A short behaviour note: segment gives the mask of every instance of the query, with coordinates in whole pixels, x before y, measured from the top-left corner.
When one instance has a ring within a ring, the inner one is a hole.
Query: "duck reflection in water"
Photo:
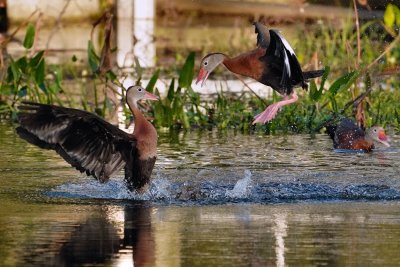
[[[115,216],[115,210],[110,212],[113,207],[107,206],[91,213],[89,217],[84,218],[84,222],[80,223],[74,223],[72,228],[64,229],[56,229],[56,234],[54,234],[55,229],[41,229],[39,235],[41,245],[37,246],[38,242],[34,242],[35,247],[27,246],[24,250],[24,261],[35,263],[46,263],[52,266],[77,266],[97,264],[109,264],[119,266],[152,266],[155,262],[155,246],[154,237],[151,224],[151,214],[152,208],[144,203],[135,202],[127,204],[123,208],[123,219],[120,213],[121,223],[116,222],[115,218],[109,218]]]
[[[143,204],[135,207],[127,206],[125,208],[124,233],[123,243],[123,247],[126,248],[132,247],[133,257],[134,266],[154,265],[155,261],[155,244],[154,237],[151,224],[151,214],[152,208]]]

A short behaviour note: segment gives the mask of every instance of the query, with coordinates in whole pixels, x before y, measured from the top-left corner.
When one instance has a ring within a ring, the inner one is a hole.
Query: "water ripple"
[[[246,171],[243,178],[239,179],[236,183],[224,183],[213,181],[204,181],[197,183],[191,181],[179,182],[174,183],[162,178],[158,178],[154,179],[148,191],[143,194],[128,191],[124,183],[119,180],[113,180],[105,184],[101,184],[96,181],[88,181],[76,183],[69,183],[63,184],[45,193],[48,197],[57,198],[81,198],[110,199],[141,200],[145,200],[161,204],[177,204],[202,205],[235,203],[239,202],[267,204],[272,203],[281,203],[307,201],[338,201],[361,200],[396,200],[400,199],[400,190],[388,185],[366,184],[319,183],[311,182],[272,182],[256,183],[251,177],[250,171]]]

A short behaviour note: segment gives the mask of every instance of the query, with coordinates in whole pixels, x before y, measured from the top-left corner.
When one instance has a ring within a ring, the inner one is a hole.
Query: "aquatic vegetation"
[[[170,82],[165,96],[159,101],[145,106],[147,114],[154,117],[154,125],[159,128],[181,129],[202,128],[234,129],[245,132],[259,131],[267,133],[302,133],[320,131],[327,122],[337,117],[343,116],[354,117],[358,104],[362,101],[367,125],[379,124],[383,126],[391,126],[396,131],[400,131],[400,97],[398,67],[400,56],[399,36],[400,16],[399,8],[392,4],[388,4],[383,21],[361,22],[359,39],[354,27],[355,23],[350,18],[339,27],[330,23],[299,26],[299,38],[290,40],[302,65],[306,69],[325,68],[325,74],[318,80],[309,82],[308,91],[296,89],[301,99],[294,105],[285,107],[273,121],[265,125],[252,125],[252,117],[281,98],[274,92],[271,99],[262,100],[250,91],[234,94],[220,91],[215,96],[207,97],[195,92],[191,86],[197,68],[195,52],[176,54],[176,65],[153,70],[142,69],[138,61],[134,62],[133,70],[129,75],[133,77],[136,84],[140,84],[145,76],[151,77],[145,89],[160,95],[156,84],[157,80],[166,78]],[[115,88],[121,85],[121,73],[111,67],[109,59],[113,54],[114,50],[107,41],[107,25],[109,17],[105,16],[99,22],[104,22],[105,28],[101,52],[96,51],[93,41],[88,41],[87,56],[88,66],[78,67],[77,59],[73,57],[70,65],[50,65],[46,63],[46,51],[33,52],[35,29],[33,25],[28,26],[24,42],[25,53],[21,58],[6,57],[8,66],[3,75],[0,90],[0,116],[14,118],[17,104],[22,98],[45,103],[54,103],[82,108],[105,117],[114,112],[124,94],[124,90],[118,92]],[[77,84],[80,91],[79,95],[72,95],[65,85],[67,78]],[[127,119],[132,118],[125,107]],[[362,51],[358,59],[358,45]],[[110,95],[118,96],[113,100]]]
[[[26,50],[25,55],[17,59],[10,57],[7,59],[8,66],[1,84],[0,91],[0,113],[2,114],[12,112],[11,114],[15,114],[15,104],[23,98],[26,97],[34,101],[50,103],[59,101],[58,94],[62,89],[61,86],[62,74],[55,69],[48,72],[44,55],[45,51],[39,51],[31,55],[30,55],[28,50],[32,48],[35,36],[35,29],[33,25],[29,23],[23,44],[23,45]],[[47,80],[47,75],[51,76]]]
[[[183,109],[187,111],[185,117],[190,123],[183,123],[174,119],[180,113],[183,107],[180,97],[176,92],[187,93],[185,88],[175,89],[173,82],[168,91],[168,103],[176,101],[181,104],[177,114],[171,109],[167,112],[170,119],[166,118],[159,118],[163,126],[179,128],[198,127],[205,128],[216,127],[220,129],[230,128],[243,131],[261,130],[267,133],[282,132],[289,132],[298,133],[319,131],[329,120],[342,116],[354,116],[355,111],[360,102],[364,100],[364,110],[367,125],[379,124],[392,126],[399,131],[399,105],[400,95],[397,89],[400,82],[398,77],[384,77],[386,69],[396,65],[398,61],[392,59],[399,47],[396,42],[398,28],[396,19],[385,19],[386,23],[390,20],[390,27],[381,21],[371,21],[363,23],[360,28],[361,38],[357,39],[357,34],[354,28],[354,22],[350,19],[342,24],[340,32],[335,25],[320,24],[304,31],[299,29],[299,36],[295,45],[296,53],[303,63],[308,59],[314,64],[312,60],[318,60],[317,64],[326,64],[324,76],[318,82],[310,81],[308,91],[297,90],[301,99],[297,105],[286,107],[281,111],[280,115],[267,125],[255,126],[250,125],[252,117],[268,105],[278,100],[278,95],[274,93],[272,99],[262,101],[250,92],[244,92],[239,95],[219,92],[213,100],[205,99],[200,102],[188,102]],[[380,32],[376,32],[376,28],[383,25],[393,29],[391,33],[380,27]],[[360,60],[357,56],[357,45],[361,47]],[[388,35],[392,36],[391,43],[387,44],[385,40]],[[395,15],[397,10],[393,5],[388,7]],[[394,17],[391,13],[387,11],[385,16]],[[189,86],[188,92],[193,93]]]
[[[91,40],[88,41],[87,58],[88,58],[89,72],[73,64],[78,60],[74,55],[71,65],[65,66],[46,63],[46,50],[36,51],[34,43],[36,39],[36,30],[34,25],[30,23],[27,27],[23,45],[25,49],[24,55],[16,59],[10,55],[6,55],[5,61],[6,63],[3,69],[0,91],[0,118],[8,117],[15,118],[16,110],[16,106],[22,99],[42,103],[75,106],[79,106],[103,116],[112,108],[106,92],[112,88],[112,84],[121,85],[117,76],[111,69],[110,64],[110,59],[112,51],[110,45],[110,30],[105,33],[103,48],[99,57],[97,54]],[[77,99],[71,95],[63,85],[71,76],[76,83],[80,84],[80,97]],[[111,20],[107,20],[106,26],[111,24]],[[84,75],[80,74],[80,71],[91,74]],[[94,96],[91,98],[87,97],[90,93]],[[108,17],[103,16],[105,21]],[[101,89],[101,96],[98,95]],[[93,103],[90,101],[93,97]]]
[[[195,53],[191,52],[187,58],[183,66],[179,72],[179,77],[177,83],[175,78],[172,78],[171,82],[168,88],[167,95],[164,99],[155,103],[154,108],[155,120],[154,122],[157,127],[164,127],[183,128],[187,129],[194,125],[203,125],[207,120],[204,113],[201,112],[200,107],[201,106],[199,94],[195,93],[191,87],[194,74]],[[158,78],[159,73],[157,70],[149,82],[151,88],[147,89],[152,92],[154,85],[154,80]],[[156,87],[154,90],[157,95],[160,95]]]

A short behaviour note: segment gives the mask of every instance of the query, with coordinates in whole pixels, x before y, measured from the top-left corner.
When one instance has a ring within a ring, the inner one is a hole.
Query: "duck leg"
[[[298,100],[298,95],[294,92],[288,97],[285,96],[283,100],[276,103],[274,103],[269,106],[261,113],[255,116],[254,119],[253,124],[260,123],[266,123],[274,119],[280,108],[286,105],[292,104]]]

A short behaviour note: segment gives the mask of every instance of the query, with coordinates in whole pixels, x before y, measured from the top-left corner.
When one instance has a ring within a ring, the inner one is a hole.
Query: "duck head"
[[[390,141],[386,134],[385,135],[385,131],[382,127],[378,126],[376,126],[369,128],[366,132],[367,136],[375,142],[380,143],[388,147],[390,147],[389,141]]]
[[[202,87],[204,83],[207,79],[209,75],[216,67],[222,63],[226,57],[224,54],[220,53],[211,53],[213,54],[209,54],[202,59],[198,76],[196,82],[196,84],[202,81],[201,85]]]
[[[127,89],[126,93],[126,97],[128,105],[132,107],[137,107],[137,103],[138,101],[143,99],[146,100],[157,100],[160,98],[159,97],[146,91],[144,88],[134,85],[136,86],[131,86]]]

